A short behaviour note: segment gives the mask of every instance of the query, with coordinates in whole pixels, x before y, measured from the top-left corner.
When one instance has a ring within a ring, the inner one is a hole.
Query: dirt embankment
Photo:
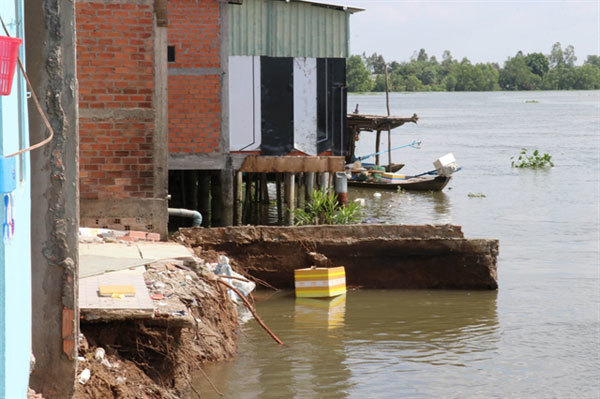
[[[90,370],[90,379],[84,384],[77,382],[75,399],[136,399],[140,398],[155,399],[171,399],[179,397],[189,386],[191,373],[198,370],[203,362],[228,359],[236,352],[235,336],[238,326],[237,312],[235,306],[229,299],[224,289],[216,281],[215,275],[202,266],[203,262],[186,263],[173,261],[157,263],[148,266],[144,277],[151,292],[159,292],[163,297],[157,301],[157,310],[152,320],[126,320],[98,322],[81,322],[82,339],[79,351],[78,378],[85,369]],[[104,348],[105,356],[96,358],[97,348]],[[214,253],[205,255],[209,262],[215,257]]]
[[[347,285],[367,288],[388,289],[498,289],[497,268],[498,240],[465,238],[460,226],[442,225],[424,225],[420,226],[400,225],[360,225],[326,226],[294,227],[248,226],[204,229],[200,228],[181,229],[173,238],[197,250],[211,250],[224,252],[248,274],[279,288],[293,288],[293,270],[314,265],[328,267],[345,265]]]

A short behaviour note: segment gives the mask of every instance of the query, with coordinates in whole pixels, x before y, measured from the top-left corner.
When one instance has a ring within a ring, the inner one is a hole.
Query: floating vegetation
[[[471,198],[486,198],[486,195],[482,193],[468,193],[468,197]]]
[[[532,103],[536,104],[540,102],[536,100],[526,100],[525,103]]]
[[[552,156],[547,153],[541,154],[537,149],[533,151],[532,155],[528,155],[528,151],[526,148],[522,148],[520,153],[517,159],[515,161],[514,157],[515,156],[511,157],[511,166],[518,168],[536,168],[553,167]]]

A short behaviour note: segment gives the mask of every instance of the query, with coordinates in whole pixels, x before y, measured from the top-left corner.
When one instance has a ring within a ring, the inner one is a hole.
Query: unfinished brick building
[[[233,224],[235,176],[246,156],[343,155],[346,146],[345,129],[346,98],[345,85],[345,59],[348,55],[349,15],[359,9],[310,1],[252,0],[77,0],[77,40],[80,122],[80,154],[81,226],[154,231],[166,237],[169,193],[172,206],[196,209],[211,218],[206,223],[216,226]],[[303,171],[290,168],[290,173]]]
[[[152,231],[166,234],[167,224],[166,103],[166,16],[159,0],[77,0],[76,5],[77,56],[77,72],[79,85],[80,143],[80,193],[81,225]]]

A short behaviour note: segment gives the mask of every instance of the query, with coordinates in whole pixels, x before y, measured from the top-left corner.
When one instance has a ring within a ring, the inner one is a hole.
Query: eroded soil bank
[[[498,241],[489,239],[468,239],[464,237],[460,226],[442,225],[438,226],[378,225],[352,225],[348,226],[314,226],[292,227],[249,226],[205,229],[201,228],[181,229],[174,238],[198,251],[209,250],[222,251],[235,261],[237,266],[256,278],[263,280],[278,288],[293,288],[293,269],[313,266],[345,266],[347,285],[369,288],[435,289],[497,289],[497,269]]]
[[[186,262],[173,260],[159,262],[148,266],[144,277],[147,282],[159,283],[166,288],[160,307],[164,317],[159,313],[149,320],[118,319],[112,320],[107,316],[100,320],[81,320],[82,337],[79,351],[78,378],[85,369],[90,370],[90,379],[84,384],[77,382],[75,399],[105,399],[109,398],[130,399],[146,398],[153,399],[171,399],[180,397],[189,386],[191,374],[196,372],[203,362],[224,360],[234,355],[236,347],[235,340],[238,323],[236,306],[231,302],[226,292],[216,281],[216,276],[203,266],[204,262]],[[95,358],[97,348],[103,348],[105,352],[103,359]],[[213,262],[216,254],[203,254],[203,259]],[[178,312],[183,313],[184,317],[171,317]]]

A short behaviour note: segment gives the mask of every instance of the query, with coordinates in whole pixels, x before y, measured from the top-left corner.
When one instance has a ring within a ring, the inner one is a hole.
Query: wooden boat
[[[352,187],[369,188],[388,190],[398,190],[399,187],[405,190],[414,191],[441,191],[448,183],[451,179],[451,176],[436,176],[428,175],[426,176],[415,177],[397,182],[391,183],[367,181],[348,180],[348,186]]]

